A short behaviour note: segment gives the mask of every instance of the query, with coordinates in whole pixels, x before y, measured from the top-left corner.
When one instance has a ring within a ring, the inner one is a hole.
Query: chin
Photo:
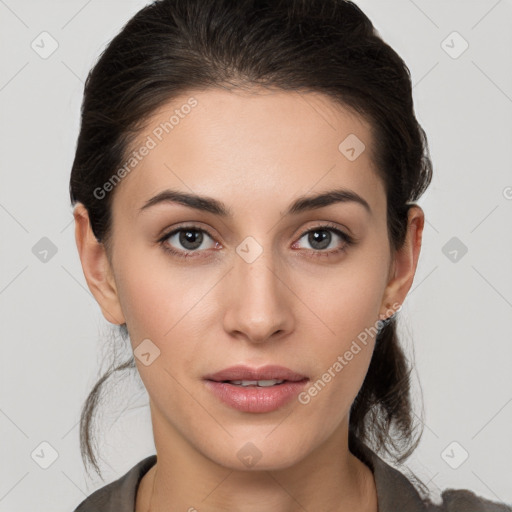
[[[210,454],[209,458],[218,464],[229,469],[239,471],[273,471],[284,470],[293,466],[299,462],[307,455],[304,442],[290,443],[290,436],[276,436],[272,440],[267,437],[269,430],[265,429],[263,434],[256,436],[248,436],[236,439],[231,438],[223,445],[218,444],[219,451],[214,454]]]

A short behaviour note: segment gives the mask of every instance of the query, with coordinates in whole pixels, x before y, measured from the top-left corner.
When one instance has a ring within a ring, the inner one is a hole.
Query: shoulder
[[[442,501],[441,505],[430,505],[427,509],[428,512],[512,512],[512,505],[489,500],[479,496],[467,489],[448,489],[443,491],[441,495]]]
[[[434,503],[431,499],[430,493],[426,485],[409,470],[405,474],[387,463],[365,444],[356,440],[353,445],[354,453],[364,462],[368,465],[373,472],[378,496],[379,512],[512,512],[512,505],[489,500],[479,496],[467,489],[446,489],[441,494],[440,503]]]
[[[142,460],[132,467],[131,469],[118,479],[98,489],[80,503],[73,512],[134,512],[135,506],[136,491],[141,480],[145,473],[155,464],[157,459],[156,455],[151,455]]]

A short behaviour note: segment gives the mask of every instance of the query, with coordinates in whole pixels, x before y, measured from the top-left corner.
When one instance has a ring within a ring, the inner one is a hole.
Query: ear
[[[121,324],[126,323],[122,312],[113,275],[112,269],[109,262],[104,244],[98,242],[91,228],[88,212],[82,203],[77,203],[73,213],[75,221],[75,238],[85,278],[89,288],[99,305],[105,318],[110,322],[114,324]]]
[[[385,290],[382,303],[381,318],[383,319],[388,318],[401,307],[412,284],[415,274],[421,248],[423,230],[424,226],[424,213],[421,207],[414,205],[409,208],[408,215],[408,224],[406,238],[402,248],[398,249],[394,254],[391,266],[389,281]]]

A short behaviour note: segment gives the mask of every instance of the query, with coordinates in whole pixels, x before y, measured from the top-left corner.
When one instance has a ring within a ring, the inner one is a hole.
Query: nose
[[[234,265],[230,273],[223,291],[225,300],[224,328],[230,335],[255,343],[261,343],[267,341],[274,341],[292,332],[294,324],[294,295],[286,282],[286,273],[282,267],[278,269],[273,261],[271,250],[266,250],[254,261],[249,263],[236,254]]]

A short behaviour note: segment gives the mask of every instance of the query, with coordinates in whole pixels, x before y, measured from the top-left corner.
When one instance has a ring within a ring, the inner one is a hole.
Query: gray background
[[[68,182],[79,125],[79,113],[84,78],[105,45],[146,1],[80,0],[53,1],[0,0],[1,73],[0,78],[0,128],[2,185],[0,192],[1,259],[0,298],[2,348],[0,412],[0,511],[70,511],[97,487],[117,478],[154,450],[146,392],[134,378],[112,382],[113,398],[103,410],[102,434],[98,444],[105,481],[86,476],[79,454],[78,423],[82,403],[95,382],[100,365],[107,364],[110,327],[86,286],[75,245],[72,212],[68,198]],[[415,357],[414,386],[417,403],[423,394],[425,431],[420,445],[407,464],[435,493],[448,487],[467,488],[490,499],[512,503],[512,387],[510,322],[512,318],[512,156],[512,1],[358,0],[361,7],[387,42],[404,58],[411,71],[417,117],[428,134],[435,175],[429,190],[419,202],[426,212],[424,243],[415,281],[401,313],[400,328],[407,351]],[[59,47],[44,59],[40,53],[51,50],[55,40]],[[461,465],[465,451],[469,456]]]

